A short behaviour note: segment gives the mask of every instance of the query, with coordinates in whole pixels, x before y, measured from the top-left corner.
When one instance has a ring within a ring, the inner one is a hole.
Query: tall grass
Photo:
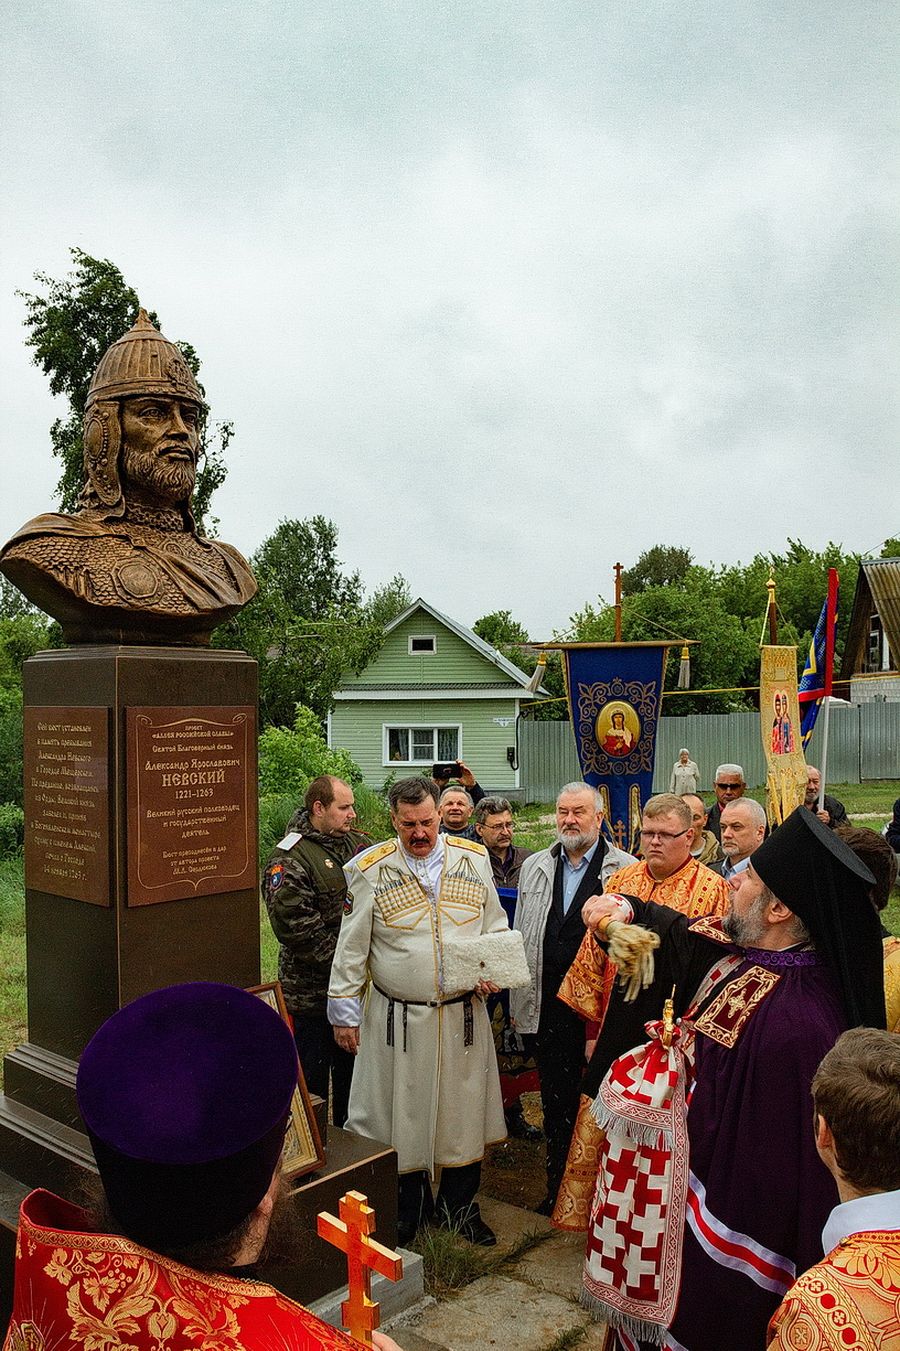
[[[0,1057],[25,1039],[26,1027],[25,943],[23,857],[19,854],[0,860]],[[2,1064],[0,1064],[0,1082],[2,1082]]]

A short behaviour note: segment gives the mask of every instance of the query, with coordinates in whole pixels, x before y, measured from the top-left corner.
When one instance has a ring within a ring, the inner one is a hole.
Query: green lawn
[[[0,859],[0,1057],[25,1038],[26,1029],[24,892],[22,858]],[[900,791],[898,781],[874,781],[858,785],[830,785],[828,790],[845,804],[855,823],[879,831],[891,815],[892,806]],[[535,850],[547,847],[555,837],[553,803],[531,805],[516,810],[515,843]],[[275,979],[277,964],[277,946],[265,913],[261,906],[262,977],[265,981]],[[895,888],[889,904],[882,917],[885,926],[900,937],[900,888]],[[280,815],[273,824],[274,839],[284,829]],[[376,837],[382,833],[374,818],[366,823]],[[761,801],[763,790],[756,790],[752,795]]]

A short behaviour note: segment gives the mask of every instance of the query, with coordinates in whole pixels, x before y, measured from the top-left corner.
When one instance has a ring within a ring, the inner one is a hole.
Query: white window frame
[[[408,655],[413,656],[435,655],[437,652],[437,641],[436,634],[410,634],[408,637]],[[422,641],[425,640],[430,641],[432,645],[430,649],[420,649],[414,650],[413,645],[413,641]]]
[[[406,730],[410,732],[418,730],[433,730],[433,751],[437,749],[437,731],[453,730],[457,734],[457,751],[455,759],[463,759],[462,742],[462,723],[452,723],[448,721],[435,720],[430,722],[412,723],[396,721],[382,725],[383,746],[382,751],[382,763],[384,767],[404,766],[420,769],[427,765],[440,762],[435,754],[428,760],[389,760],[389,733],[394,730]]]

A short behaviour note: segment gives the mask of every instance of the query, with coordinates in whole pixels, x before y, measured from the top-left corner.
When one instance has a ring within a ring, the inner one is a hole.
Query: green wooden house
[[[386,627],[384,645],[371,663],[358,675],[345,673],[335,694],[335,707],[328,720],[329,745],[346,748],[362,769],[366,785],[380,788],[389,776],[401,778],[430,770],[432,763],[464,760],[484,789],[515,796],[520,786],[518,769],[514,768],[517,718],[523,705],[539,696],[528,689],[530,677],[473,632],[419,598]]]

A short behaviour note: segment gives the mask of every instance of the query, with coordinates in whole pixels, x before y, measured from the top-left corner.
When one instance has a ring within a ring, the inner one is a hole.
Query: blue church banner
[[[637,852],[642,809],[652,790],[656,737],[669,643],[610,644],[561,646],[571,720],[584,781],[598,788],[604,803],[604,814],[614,841],[629,852]]]

